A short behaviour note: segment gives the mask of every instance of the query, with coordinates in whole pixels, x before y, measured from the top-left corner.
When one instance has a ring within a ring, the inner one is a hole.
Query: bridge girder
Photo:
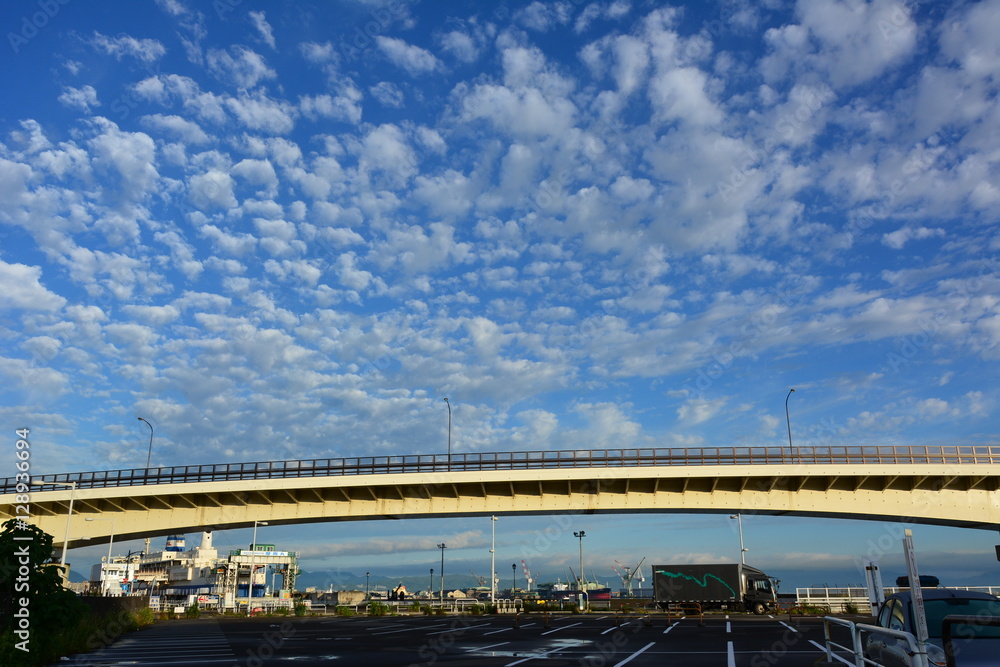
[[[391,518],[468,516],[498,514],[652,513],[744,513],[849,518],[1000,529],[1000,465],[905,464],[882,466],[877,472],[865,465],[803,465],[772,465],[501,470],[290,478],[77,489],[69,547],[107,542],[113,530],[115,540],[252,526],[255,519],[274,525]],[[30,495],[33,523],[59,539],[64,535],[69,489],[33,491]],[[14,516],[15,495],[0,495],[0,522]],[[115,519],[84,524],[86,517]]]

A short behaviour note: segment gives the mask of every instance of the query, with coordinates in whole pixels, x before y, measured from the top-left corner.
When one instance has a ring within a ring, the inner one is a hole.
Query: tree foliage
[[[58,563],[53,557],[53,537],[35,526],[13,519],[4,523],[0,529],[0,663],[6,667],[39,665],[58,657],[58,638],[61,630],[75,625],[83,618],[86,608],[73,592],[64,587]]]

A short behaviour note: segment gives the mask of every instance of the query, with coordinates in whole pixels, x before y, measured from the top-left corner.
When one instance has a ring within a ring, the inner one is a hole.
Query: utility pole
[[[444,550],[447,548],[445,543],[441,542],[443,543],[437,545],[437,548],[441,549],[441,561],[440,580],[441,582],[440,599],[443,605],[444,587]]]
[[[586,535],[585,531],[581,530],[581,531],[572,533],[579,539],[580,548],[579,546],[580,572],[580,591],[585,592],[585,584],[586,584],[583,566],[583,549],[582,545],[583,539]]]
[[[491,557],[491,571],[490,580],[491,584],[490,597],[491,604],[495,603],[496,591],[495,557],[495,527],[497,518],[495,515],[491,517],[491,547],[490,551]]]

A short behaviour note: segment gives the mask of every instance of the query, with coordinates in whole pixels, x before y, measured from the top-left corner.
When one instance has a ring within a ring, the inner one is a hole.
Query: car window
[[[888,627],[891,615],[891,611],[893,600],[887,600],[882,606],[879,613],[877,623],[881,627]]]
[[[940,638],[943,634],[943,619],[949,615],[977,616],[986,617],[1000,617],[1000,601],[985,599],[974,599],[955,598],[951,599],[925,600],[925,608],[929,637]],[[1000,638],[1000,627],[979,626],[964,624],[955,624],[952,629],[952,636],[959,638],[985,637]]]
[[[906,624],[904,610],[902,603],[898,600],[893,600],[893,604],[891,610],[891,615],[889,619],[888,628],[895,630],[906,630]]]

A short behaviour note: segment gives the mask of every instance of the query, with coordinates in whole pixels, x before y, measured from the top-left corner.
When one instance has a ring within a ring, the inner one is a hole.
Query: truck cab
[[[744,599],[746,610],[756,614],[761,615],[775,608],[777,604],[776,592],[773,582],[770,577],[761,571],[744,565],[742,569],[745,583]]]

